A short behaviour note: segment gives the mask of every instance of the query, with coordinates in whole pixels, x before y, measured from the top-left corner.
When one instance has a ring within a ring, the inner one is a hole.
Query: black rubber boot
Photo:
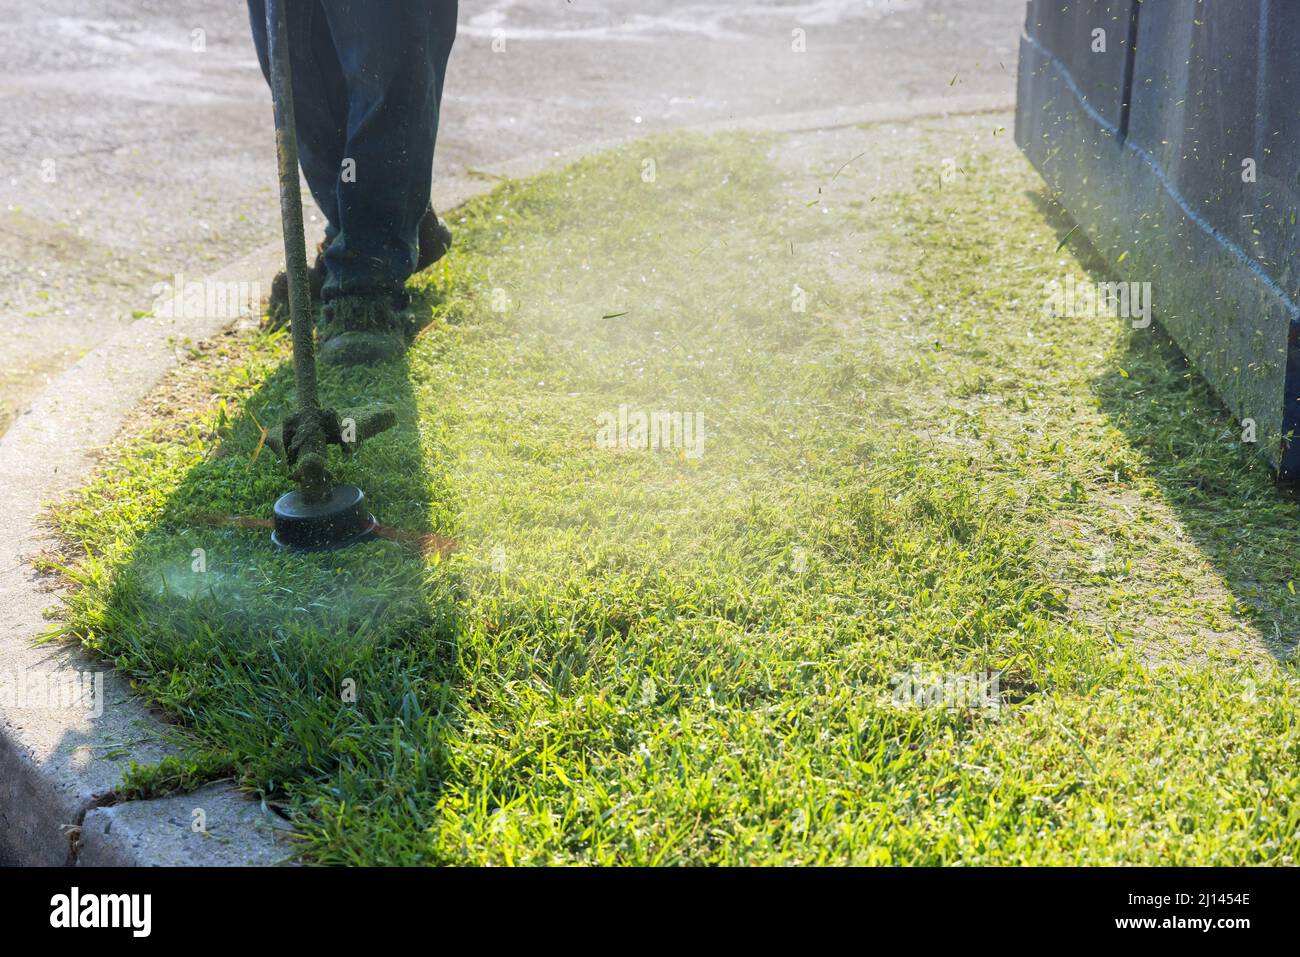
[[[453,241],[452,231],[430,206],[422,218],[419,227],[419,254],[416,271],[422,271],[440,260],[449,250]],[[268,303],[266,326],[270,329],[286,328],[290,318],[287,274],[282,270],[274,277]],[[318,245],[316,260],[309,274],[311,300],[314,308],[320,304],[323,287],[327,277],[324,255],[325,243]]]
[[[320,359],[322,363],[336,365],[352,365],[375,364],[395,359],[404,354],[413,329],[409,314],[395,306],[391,296],[381,294],[370,296],[351,296],[334,299],[324,304],[320,328]]]
[[[453,239],[452,232],[445,222],[439,218],[431,205],[423,216],[419,225],[419,254],[416,268],[417,272],[422,271],[441,259],[450,249]]]

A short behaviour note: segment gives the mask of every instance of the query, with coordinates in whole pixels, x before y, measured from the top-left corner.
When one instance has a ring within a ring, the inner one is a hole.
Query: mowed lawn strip
[[[207,524],[205,515],[265,516],[288,480],[258,438],[289,406],[284,336],[249,336],[205,380],[222,405],[199,401],[132,429],[85,492],[57,509],[74,588],[60,629],[109,659],[173,717],[189,758],[127,773],[123,793],[142,797],[232,775],[293,818],[304,860],[326,863],[1295,863],[1299,701],[1286,636],[1296,622],[1294,509],[1273,494],[1267,470],[1158,331],[1044,314],[1044,283],[1102,271],[1055,212],[1004,131],[986,117],[809,137],[682,136],[646,141],[492,193],[457,211],[455,251],[416,286],[431,321],[403,365],[323,376],[329,403],[394,402],[400,425],[339,464],[339,477],[362,484],[382,522],[455,540],[446,554],[382,541],[322,556],[277,553],[260,532]],[[668,424],[663,448],[643,448],[638,413]]]

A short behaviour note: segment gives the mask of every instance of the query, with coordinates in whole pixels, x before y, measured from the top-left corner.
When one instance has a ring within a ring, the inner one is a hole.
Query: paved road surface
[[[154,286],[178,273],[194,281],[233,258],[276,239],[278,224],[268,95],[256,66],[242,3],[219,0],[0,0],[0,432],[54,374],[155,303]],[[1016,40],[1025,4],[1015,0],[659,0],[648,13],[642,0],[464,0],[447,84],[436,174],[444,186],[472,170],[524,154],[710,120],[970,93],[1013,93]],[[793,30],[805,31],[806,53],[792,51]]]

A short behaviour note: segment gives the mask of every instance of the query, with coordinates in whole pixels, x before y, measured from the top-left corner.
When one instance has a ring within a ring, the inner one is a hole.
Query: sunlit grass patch
[[[229,772],[286,808],[311,860],[334,863],[854,863],[1295,862],[1297,713],[1293,668],[1261,652],[1257,616],[1294,614],[1271,563],[1259,571],[1269,611],[1246,613],[1234,596],[1247,556],[1201,551],[1177,531],[1211,512],[1282,545],[1269,513],[1240,513],[1242,496],[1263,502],[1268,478],[1247,452],[1204,437],[1221,412],[1194,388],[1179,423],[1159,409],[1187,388],[1159,349],[1103,323],[1070,329],[1042,315],[1042,283],[1075,262],[1014,149],[975,120],[849,132],[822,140],[740,136],[653,139],[534,180],[508,184],[456,213],[457,249],[416,286],[432,320],[401,367],[325,377],[330,401],[394,401],[400,425],[342,464],[340,476],[364,485],[382,521],[455,539],[455,552],[427,556],[389,541],[307,558],[276,553],[261,534],[203,524],[205,513],[265,515],[287,479],[256,442],[289,402],[284,368],[253,388],[284,356],[281,343],[256,339],[223,418],[170,422],[120,445],[96,483],[57,513],[66,535],[83,550],[65,625],[174,714],[193,751],[190,765],[134,772],[132,795]],[[1164,435],[1221,475],[1229,498],[1205,502],[1177,490],[1182,468],[1160,450]],[[1217,615],[1235,655],[1180,655]],[[1080,569],[1073,537],[1107,533],[1103,561]],[[995,679],[991,699],[954,699],[970,678]],[[890,162],[842,163],[874,142],[890,143]],[[939,178],[948,151],[962,152],[958,181]],[[654,448],[637,415],[667,423]],[[940,694],[908,697],[912,675]],[[1141,394],[1113,380],[1118,361]],[[673,420],[703,425],[688,442]]]

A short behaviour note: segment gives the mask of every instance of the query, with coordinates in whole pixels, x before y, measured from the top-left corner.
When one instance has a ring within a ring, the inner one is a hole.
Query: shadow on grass
[[[333,861],[383,861],[384,848],[365,845],[392,818],[402,818],[407,834],[430,824],[446,766],[443,741],[454,720],[458,584],[445,564],[411,546],[377,539],[341,551],[305,554],[275,549],[266,530],[211,525],[205,515],[269,517],[275,497],[292,487],[282,464],[266,449],[252,462],[262,426],[276,422],[291,409],[292,367],[287,362],[273,373],[225,430],[220,450],[189,470],[168,498],[158,522],[141,532],[128,562],[116,570],[111,587],[91,618],[95,646],[182,726],[189,757],[129,774],[126,789],[143,795],[190,787],[204,779],[227,776],[288,809],[317,856]],[[451,534],[452,494],[447,475],[432,473],[423,445],[420,408],[404,361],[376,369],[322,370],[322,402],[340,408],[382,401],[395,407],[398,425],[348,456],[330,451],[336,480],[358,484],[382,523],[417,532]]]
[[[1300,602],[1292,588],[1300,573],[1300,521],[1294,501],[1277,488],[1274,472],[1254,447],[1241,440],[1242,428],[1162,327],[1137,330],[1125,326],[1115,363],[1093,383],[1093,391],[1109,421],[1122,432],[1188,535],[1222,578],[1275,657],[1283,661],[1293,658],[1300,631]],[[1101,254],[1090,244],[1065,211],[1044,194],[1031,192],[1030,197],[1060,241],[1067,239],[1084,270],[1096,281],[1115,280]]]

